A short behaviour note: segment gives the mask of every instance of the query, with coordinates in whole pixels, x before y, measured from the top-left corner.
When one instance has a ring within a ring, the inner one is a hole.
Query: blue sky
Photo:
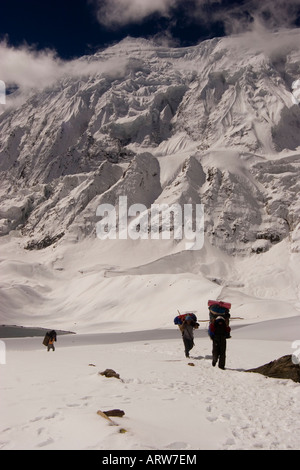
[[[37,50],[53,49],[61,59],[69,60],[95,51],[113,42],[117,42],[127,36],[153,38],[159,41],[166,41],[175,46],[183,46],[196,44],[205,39],[243,31],[252,27],[257,20],[268,29],[275,29],[279,27],[300,27],[300,0],[194,0],[24,0],[0,0],[0,41],[5,40],[6,44],[15,47],[21,47],[25,44]]]

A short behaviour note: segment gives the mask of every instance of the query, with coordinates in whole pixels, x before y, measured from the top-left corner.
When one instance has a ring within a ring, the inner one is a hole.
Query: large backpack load
[[[46,333],[42,344],[47,347],[49,343],[50,339],[57,341],[57,334],[55,330],[53,330],[51,331]]]
[[[220,301],[209,300],[208,302],[209,312],[209,319],[210,323],[212,323],[219,317],[223,317],[225,320],[227,326],[229,326],[230,316],[231,303]]]
[[[47,347],[49,343],[50,339],[50,332],[47,332],[45,335],[44,339],[42,344]]]
[[[177,315],[174,319],[174,324],[180,326],[178,325],[182,325],[187,316],[191,317],[192,321],[197,322],[197,316],[193,313],[188,313],[188,312],[186,313]]]

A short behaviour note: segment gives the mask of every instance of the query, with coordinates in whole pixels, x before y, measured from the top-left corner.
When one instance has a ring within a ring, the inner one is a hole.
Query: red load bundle
[[[192,320],[192,321],[197,322],[197,318],[195,314],[193,313],[186,313],[184,314],[179,314],[179,315],[175,317],[174,322],[175,325],[182,325],[187,316],[190,316]]]
[[[214,305],[219,305],[217,306],[222,307],[229,310],[231,309],[231,303],[220,301],[209,300],[208,302],[208,306],[210,307]]]

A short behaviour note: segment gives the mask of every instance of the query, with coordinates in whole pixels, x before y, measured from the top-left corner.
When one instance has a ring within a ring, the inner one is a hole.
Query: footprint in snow
[[[218,417],[214,416],[210,416],[206,417],[207,420],[211,422],[213,422],[217,421]]]
[[[54,441],[52,438],[50,438],[45,441],[38,444],[37,445],[38,448],[41,448],[51,444],[55,442]]]

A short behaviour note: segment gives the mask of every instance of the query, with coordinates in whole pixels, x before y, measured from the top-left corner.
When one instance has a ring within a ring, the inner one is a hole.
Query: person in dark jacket
[[[226,340],[230,337],[230,333],[231,329],[228,325],[226,321],[223,317],[219,316],[209,325],[209,334],[212,340],[213,344],[212,355],[213,355],[212,364],[214,366],[218,363],[219,369],[225,369],[226,353]]]
[[[194,329],[198,328],[199,324],[193,320],[191,316],[188,315],[185,319],[183,323],[179,327],[182,333],[182,335],[185,351],[185,355],[188,359],[190,350],[194,347]]]

